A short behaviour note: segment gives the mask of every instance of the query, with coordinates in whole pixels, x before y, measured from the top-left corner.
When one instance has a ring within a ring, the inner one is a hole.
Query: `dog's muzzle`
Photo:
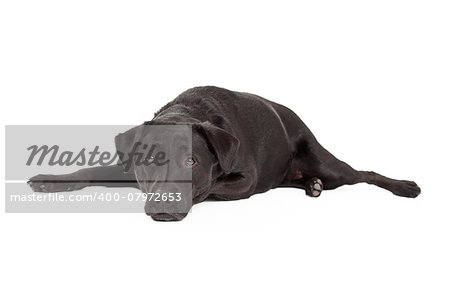
[[[192,206],[192,196],[191,192],[192,188],[190,183],[176,184],[156,183],[149,188],[150,192],[146,192],[145,213],[157,221],[179,221],[186,217]]]
[[[171,213],[173,214],[166,213],[155,213],[151,214],[152,213],[148,214],[153,220],[158,221],[180,221],[184,219],[187,215],[187,213]]]

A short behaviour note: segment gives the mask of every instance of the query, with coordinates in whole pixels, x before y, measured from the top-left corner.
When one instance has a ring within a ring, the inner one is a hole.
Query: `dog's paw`
[[[414,198],[418,196],[421,192],[421,191],[420,187],[415,183],[416,182],[403,180],[395,188],[392,192],[396,195],[404,197]]]
[[[319,197],[323,189],[323,184],[321,180],[317,178],[310,178],[312,179],[308,180],[305,186],[306,195],[310,196],[311,197]]]
[[[34,192],[38,192],[49,193],[58,192],[71,191],[75,189],[75,185],[73,182],[69,182],[65,180],[60,176],[56,175],[47,175],[39,174],[29,179],[27,183],[31,188]]]

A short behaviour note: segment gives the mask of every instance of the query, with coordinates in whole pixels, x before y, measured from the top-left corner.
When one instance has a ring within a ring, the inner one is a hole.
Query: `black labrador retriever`
[[[170,212],[158,211],[147,201],[144,210],[156,221],[178,221],[185,217],[190,206],[206,200],[231,200],[247,198],[254,194],[261,193],[277,187],[291,187],[304,189],[309,197],[318,197],[323,190],[335,189],[340,186],[365,182],[386,189],[399,196],[414,198],[420,194],[420,188],[412,181],[396,180],[368,171],[357,171],[344,162],[340,161],[320,145],[312,133],[296,114],[286,107],[252,94],[232,91],[212,86],[190,88],[158,111],[152,120],[143,125],[189,125],[192,129],[192,146],[176,154],[176,173],[191,172],[191,201],[184,211]],[[166,149],[173,148],[182,149],[183,139],[175,133],[163,131],[156,135],[143,131],[139,126],[119,135],[115,139],[117,150],[122,160],[131,161],[126,167],[123,163],[116,165],[83,169],[71,174],[61,175],[39,175],[30,179],[29,183],[34,191],[43,192],[54,192],[80,189],[89,186],[100,185],[113,187],[128,186],[139,188],[145,193],[169,190],[161,183],[166,181],[168,174],[158,175],[159,170],[150,164],[157,158],[151,156],[149,164],[136,164],[136,160],[126,159],[126,154],[132,155],[135,143],[156,144]],[[177,189],[176,183],[169,188]],[[101,183],[95,178],[102,178]]]

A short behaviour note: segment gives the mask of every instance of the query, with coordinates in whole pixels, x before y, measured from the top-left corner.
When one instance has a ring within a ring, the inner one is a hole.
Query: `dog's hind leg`
[[[82,169],[70,174],[52,175],[39,174],[29,179],[28,183],[34,192],[45,192],[49,193],[79,190],[85,187],[92,186],[119,187],[138,187],[134,174],[124,173],[123,167],[118,165],[114,165],[112,166],[105,166],[88,168]]]
[[[300,141],[296,146],[296,151],[286,178],[281,186],[287,186],[305,189],[307,195],[315,197],[320,195],[321,189],[326,190],[334,189],[343,185],[350,185],[363,182],[375,185],[390,191],[396,195],[411,198],[417,197],[420,193],[420,189],[417,184],[411,181],[392,179],[378,174],[374,172],[361,171],[357,171],[344,162],[339,160],[330,153],[324,148],[312,137]]]
[[[364,182],[375,185],[390,191],[394,194],[399,196],[413,198],[417,197],[421,192],[420,188],[414,181],[400,180],[392,179],[370,171],[360,171],[360,182]]]

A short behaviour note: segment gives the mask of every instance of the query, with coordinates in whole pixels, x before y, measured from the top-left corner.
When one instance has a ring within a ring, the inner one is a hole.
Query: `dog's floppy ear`
[[[140,126],[130,129],[123,133],[118,134],[115,138],[116,151],[118,155],[118,164],[124,167],[124,173],[132,173],[134,170],[133,158],[133,154],[136,148],[136,137],[139,131]]]
[[[225,130],[218,127],[214,125],[209,122],[204,122],[198,125],[200,132],[202,132],[213,149],[216,155],[220,165],[223,170],[227,174],[231,172],[234,160],[240,143],[238,139],[234,136]]]

